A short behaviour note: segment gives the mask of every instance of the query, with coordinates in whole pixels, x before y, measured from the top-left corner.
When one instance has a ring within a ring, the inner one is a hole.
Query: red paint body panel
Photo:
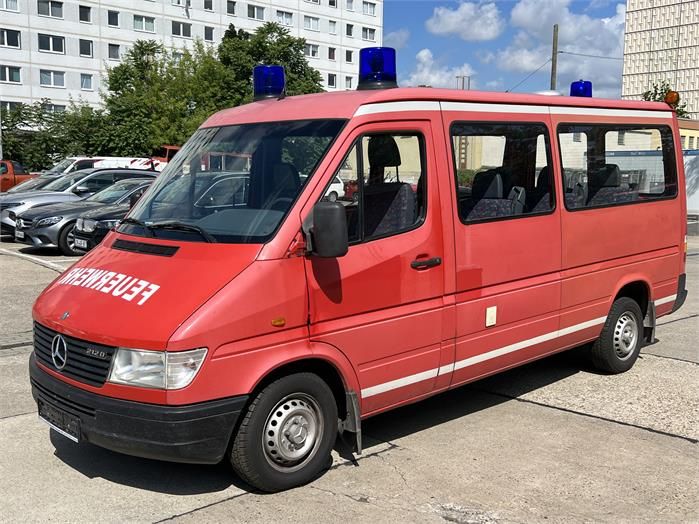
[[[363,418],[596,338],[617,292],[628,282],[645,282],[653,301],[676,294],[678,277],[684,270],[685,200],[682,162],[677,163],[679,190],[676,199],[576,212],[565,210],[556,129],[558,122],[605,122],[671,124],[678,158],[681,158],[676,118],[594,115],[594,110],[669,111],[667,105],[656,103],[416,88],[319,94],[258,102],[220,112],[208,119],[202,127],[297,119],[336,118],[348,121],[275,235],[265,246],[175,242],[159,239],[156,243],[180,246],[173,257],[155,257],[111,249],[117,237],[151,244],[156,241],[114,233],[72,268],[107,269],[161,286],[141,304],[78,285],[58,283],[67,273],[48,287],[34,305],[35,320],[68,335],[110,345],[174,351],[208,347],[207,358],[193,383],[181,390],[168,392],[108,384],[98,389],[69,379],[49,369],[45,371],[78,388],[109,396],[143,402],[181,405],[251,393],[268,374],[286,364],[311,359],[324,360],[338,372],[347,390],[358,393]],[[355,140],[364,133],[418,131],[425,139],[428,201],[425,221],[408,232],[351,246],[346,256],[329,260],[303,255],[295,249],[302,241],[301,228]],[[545,124],[551,137],[552,174],[555,181],[556,207],[550,214],[464,225],[457,215],[455,177],[449,129],[455,121],[534,122]],[[440,111],[440,102],[537,106],[529,112],[451,111]],[[409,263],[420,257],[441,257],[443,264],[426,270],[413,270]],[[555,115],[541,107],[583,107],[589,115]],[[495,307],[496,324],[486,327],[486,309]],[[658,317],[672,310],[672,301],[656,306]],[[408,104],[382,110],[393,102]]]

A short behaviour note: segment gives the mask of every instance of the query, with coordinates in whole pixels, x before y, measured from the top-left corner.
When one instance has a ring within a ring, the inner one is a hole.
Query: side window
[[[26,171],[22,165],[17,162],[14,161],[12,162],[15,174],[24,174],[27,172]]]
[[[105,174],[100,174],[83,181],[78,185],[87,187],[89,192],[96,192],[109,186],[114,183],[114,178],[113,174],[109,173],[103,173]]]
[[[549,134],[545,125],[536,123],[514,124],[486,123],[454,123],[451,128],[452,143],[457,181],[457,195],[460,220],[466,223],[502,218],[548,213],[554,209],[555,196],[551,171]]]
[[[414,228],[424,219],[426,208],[426,175],[424,153],[424,140],[421,135],[413,133],[382,134],[363,135],[357,140],[324,193],[323,200],[340,201],[344,206],[347,214],[348,236],[350,242],[359,242],[397,234]]]
[[[565,200],[566,207],[570,210],[625,204],[674,197],[677,193],[677,177],[672,133],[668,126],[591,125],[586,124],[562,124],[557,127],[564,178]]]

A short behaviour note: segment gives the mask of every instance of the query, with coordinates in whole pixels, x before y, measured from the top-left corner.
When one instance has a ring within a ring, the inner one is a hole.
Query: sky
[[[621,83],[625,4],[607,0],[576,1],[566,0],[515,0],[503,1],[385,0],[384,5],[384,45],[397,48],[399,85],[406,86],[426,84],[435,87],[456,87],[456,75],[471,75],[471,89],[498,91],[533,92],[549,89],[551,48],[553,25],[559,23],[559,50],[558,69],[558,90],[567,94],[571,82],[580,78],[593,82],[593,96],[619,99],[621,92]],[[542,65],[541,70],[517,86],[517,84]],[[607,57],[603,59],[580,54]]]

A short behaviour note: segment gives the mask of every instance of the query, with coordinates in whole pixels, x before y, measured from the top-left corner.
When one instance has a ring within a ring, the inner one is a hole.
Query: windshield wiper
[[[151,230],[151,226],[140,220],[135,218],[127,217],[121,220],[120,224],[133,224],[142,227],[146,232],[148,237],[152,237],[154,236]]]
[[[165,221],[161,222],[156,222],[149,224],[146,226],[152,230],[157,229],[163,229],[187,231],[196,232],[209,243],[215,243],[218,241],[212,235],[202,228],[196,225],[177,221]]]

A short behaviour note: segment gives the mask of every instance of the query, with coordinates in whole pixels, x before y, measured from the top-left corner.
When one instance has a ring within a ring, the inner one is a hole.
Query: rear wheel
[[[278,379],[263,389],[252,401],[233,441],[230,458],[234,469],[242,479],[262,491],[275,492],[305,484],[313,480],[328,464],[331,451],[337,436],[337,407],[331,390],[321,378],[312,373],[298,373]]]
[[[643,314],[639,305],[633,299],[626,297],[620,297],[613,304],[600,336],[594,343],[591,350],[593,363],[598,369],[610,373],[621,373],[629,370],[634,364],[643,345]]]
[[[338,193],[334,191],[333,191],[328,194],[328,200],[331,202],[336,202],[338,198]]]
[[[75,249],[75,221],[63,227],[59,234],[58,245],[61,252],[67,256],[77,256],[83,254]]]

